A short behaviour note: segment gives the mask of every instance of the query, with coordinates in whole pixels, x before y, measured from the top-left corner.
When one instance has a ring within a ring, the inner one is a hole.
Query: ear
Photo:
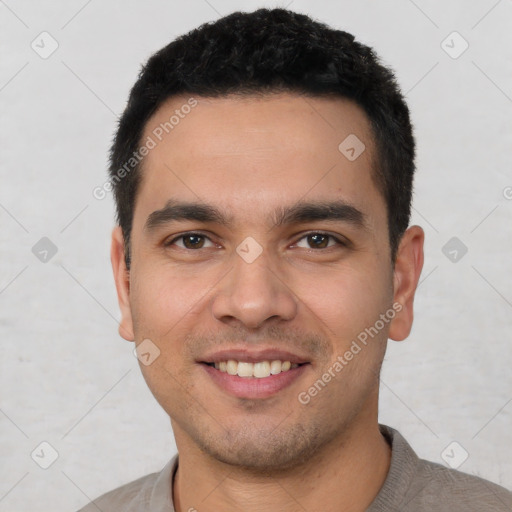
[[[125,251],[123,234],[120,226],[116,226],[112,232],[111,251],[111,260],[121,315],[121,321],[119,325],[119,333],[126,341],[134,341],[134,334],[132,317],[129,298],[130,288],[130,274],[126,267],[125,259],[124,255]]]
[[[394,304],[397,303],[396,309],[397,313],[390,324],[389,337],[396,341],[401,341],[408,337],[411,330],[413,321],[413,303],[416,290],[423,265],[424,259],[423,251],[424,239],[424,232],[422,228],[418,226],[412,226],[406,230],[400,242],[397,253],[394,269]],[[398,304],[401,306],[400,310]]]

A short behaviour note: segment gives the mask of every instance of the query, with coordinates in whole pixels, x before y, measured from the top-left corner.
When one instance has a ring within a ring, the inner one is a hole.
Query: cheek
[[[148,365],[139,363],[142,374],[149,388],[164,410],[180,415],[187,409],[183,399],[189,395],[193,380],[190,375],[194,364],[190,361],[183,342],[187,333],[194,329],[197,315],[194,311],[194,307],[202,295],[200,285],[193,280],[187,280],[186,284],[183,278],[166,276],[164,272],[142,272],[139,268],[138,279],[133,288],[132,307],[135,334],[137,342],[148,339],[157,346],[158,356]]]
[[[380,315],[389,308],[392,297],[391,277],[383,271],[379,272],[368,265],[361,265],[361,269],[355,266],[344,268],[337,268],[321,274],[303,276],[300,280],[302,293],[297,293],[308,306],[308,310],[316,316],[312,321],[321,320],[329,329],[328,335],[347,340],[352,338],[367,327],[373,325]]]
[[[207,285],[208,280],[204,275],[195,277],[175,271],[171,272],[155,265],[148,265],[146,269],[138,268],[132,290],[132,310],[136,342],[149,338],[158,348],[160,355],[149,365],[140,364],[143,376],[158,401],[165,410],[178,407],[180,402],[178,398],[189,390],[185,389],[195,381],[192,377],[195,364],[191,359],[184,342],[188,334],[197,330],[200,320],[199,315],[206,299],[206,292],[211,286]],[[172,405],[169,400],[177,404]]]
[[[155,398],[162,408],[169,414],[180,416],[184,415],[190,406],[190,397],[195,394],[192,390],[191,379],[182,374],[183,370],[179,368],[174,368],[169,362],[174,358],[168,357],[172,354],[168,353],[164,353],[149,366],[145,366],[141,364],[141,371],[147,385]]]
[[[158,339],[174,337],[174,333],[180,326],[195,318],[200,307],[206,291],[210,288],[204,277],[183,276],[183,274],[175,270],[169,271],[163,268],[159,268],[157,273],[155,264],[152,270],[138,270],[136,280],[133,284],[131,299],[135,332],[148,338],[150,334]]]

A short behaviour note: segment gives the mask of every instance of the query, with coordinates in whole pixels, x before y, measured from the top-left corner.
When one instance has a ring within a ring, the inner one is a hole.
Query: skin
[[[369,122],[364,112],[351,101],[280,93],[261,97],[196,98],[199,104],[144,158],[141,184],[136,201],[131,239],[132,263],[129,273],[125,267],[123,238],[119,226],[113,230],[111,257],[122,316],[119,330],[124,339],[138,343],[149,338],[161,352],[152,364],[140,366],[148,386],[170,417],[179,453],[179,466],[173,489],[176,510],[221,511],[336,511],[342,502],[346,511],[364,511],[374,499],[389,470],[390,449],[378,428],[378,377],[388,338],[401,341],[409,335],[413,319],[413,298],[423,263],[424,232],[417,226],[410,227],[402,238],[394,265],[391,261],[385,201],[373,178],[375,155]],[[298,380],[266,399],[239,399],[218,388],[197,360],[213,349],[227,348],[243,343],[253,348],[274,346],[306,357],[309,363]],[[365,217],[364,227],[345,220],[319,220],[290,225],[272,225],[271,214],[276,208],[296,205],[299,201],[340,200],[355,206]],[[143,227],[152,213],[163,208],[169,199],[207,202],[233,218],[231,229],[215,222],[172,221],[149,231]],[[306,406],[296,399],[326,372],[364,329],[372,325],[397,302],[402,309]],[[144,139],[188,100],[185,96],[172,98],[163,104],[147,123]],[[337,146],[350,134],[356,134],[367,148],[355,161],[348,161]],[[263,248],[260,257],[248,264],[235,250],[246,237],[253,237]],[[193,240],[200,248],[186,248],[183,239],[164,245],[190,230],[208,237]],[[345,246],[328,237],[317,248],[306,235],[320,231],[346,242]]]

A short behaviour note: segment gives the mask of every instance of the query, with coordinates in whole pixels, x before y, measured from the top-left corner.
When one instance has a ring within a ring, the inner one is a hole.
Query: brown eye
[[[204,244],[204,237],[203,237],[199,235],[187,235],[183,237],[183,243],[186,248],[191,249],[201,248]]]
[[[211,241],[206,236],[199,233],[187,233],[175,238],[169,242],[164,245],[171,246],[175,244],[179,247],[186,249],[191,249],[191,250],[204,248],[207,241],[212,245],[213,245]]]
[[[341,241],[334,237],[334,236],[323,233],[310,233],[301,238],[297,244],[297,246],[305,248],[314,249],[324,249],[330,247],[334,245],[343,245]],[[307,246],[301,245],[302,240],[306,240]]]
[[[308,238],[308,242],[312,247],[317,248],[323,248],[327,247],[329,239],[329,237],[325,235],[319,234],[314,234],[312,235],[308,235],[307,240]]]

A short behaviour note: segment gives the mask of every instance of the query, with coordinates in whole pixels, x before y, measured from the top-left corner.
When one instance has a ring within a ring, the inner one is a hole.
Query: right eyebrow
[[[177,221],[188,220],[202,222],[214,222],[228,227],[232,227],[232,219],[228,219],[223,213],[213,206],[201,203],[189,202],[180,202],[170,199],[162,209],[152,212],[148,217],[144,226],[144,230],[151,231],[162,225],[172,221]]]

